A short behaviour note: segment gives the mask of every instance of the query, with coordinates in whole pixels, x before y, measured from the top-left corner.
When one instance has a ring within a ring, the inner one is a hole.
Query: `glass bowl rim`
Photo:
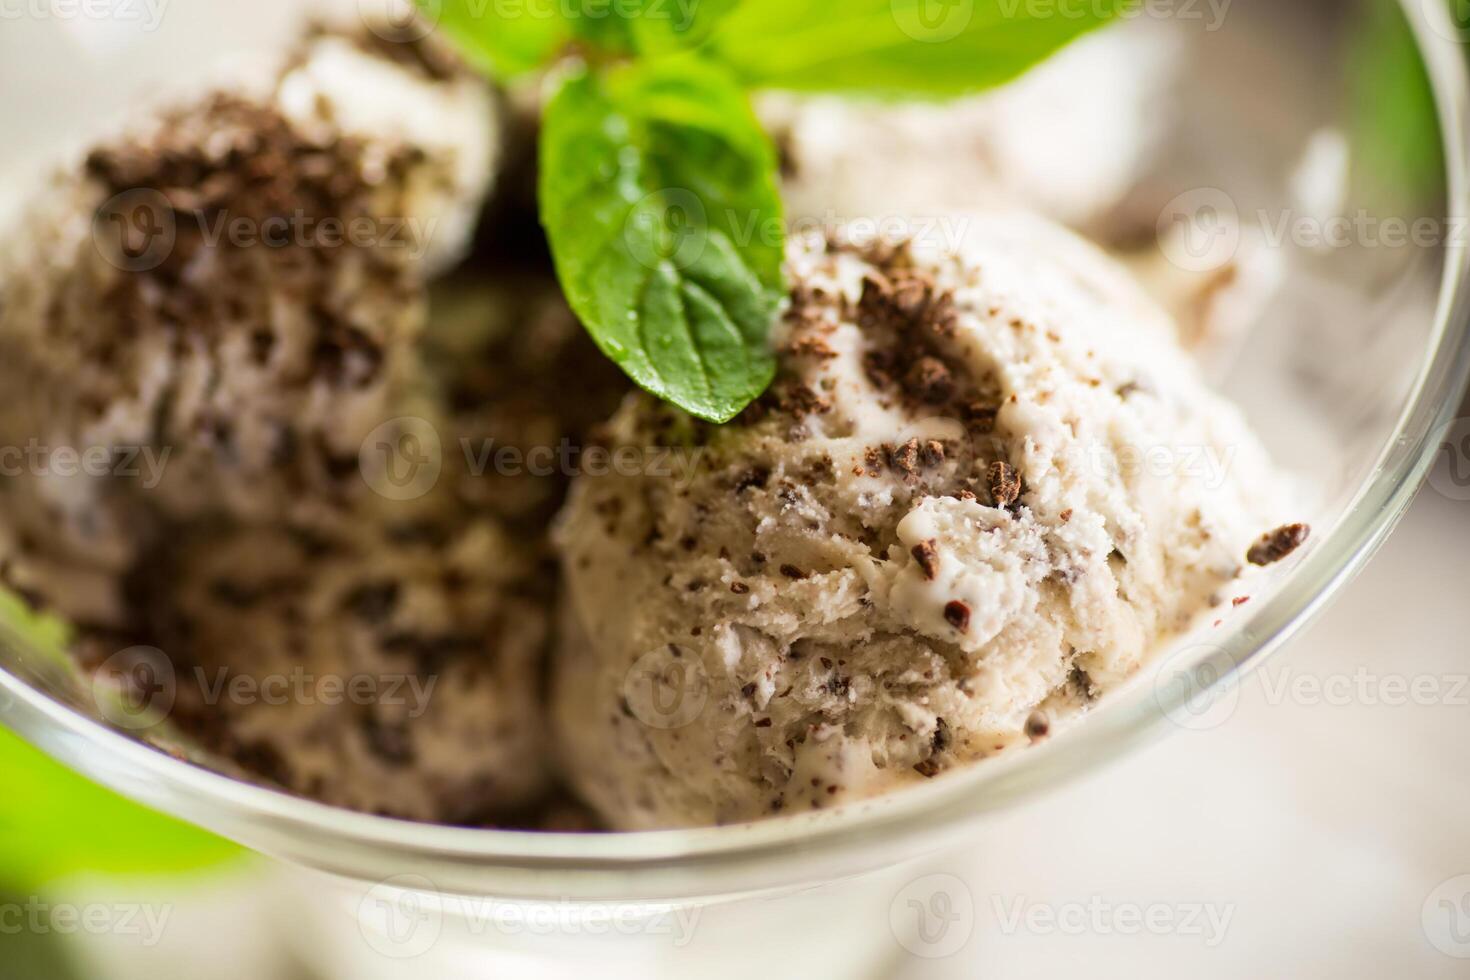
[[[362,881],[395,881],[420,889],[582,901],[659,902],[793,887],[829,878],[835,865],[851,875],[940,850],[985,816],[1097,770],[1168,727],[1167,717],[1199,689],[1134,692],[1097,711],[1087,724],[1040,745],[893,795],[823,811],[731,826],[629,833],[545,833],[461,828],[413,823],[338,809],[244,782],[183,762],[100,725],[0,670],[0,716],[7,726],[54,758],[115,791],[283,860]],[[1429,354],[1375,469],[1330,535],[1315,544],[1281,588],[1227,635],[1214,642],[1199,663],[1222,685],[1236,683],[1318,613],[1335,592],[1360,570],[1404,514],[1427,474],[1470,376],[1470,253],[1453,241],[1445,246],[1445,261]],[[1418,38],[1435,93],[1444,142],[1448,215],[1452,222],[1470,217],[1470,76],[1447,9],[1400,0]]]

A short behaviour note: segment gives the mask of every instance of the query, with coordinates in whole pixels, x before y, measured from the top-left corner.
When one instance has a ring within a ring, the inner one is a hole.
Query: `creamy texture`
[[[26,591],[51,592],[62,613],[113,624],[123,613],[120,599],[73,587],[87,565],[114,574],[135,558],[159,519],[331,522],[336,514],[378,505],[356,471],[361,443],[383,421],[412,412],[425,398],[415,346],[427,319],[425,278],[460,252],[489,185],[496,144],[494,104],[487,86],[465,73],[390,60],[344,36],[318,35],[273,67],[265,90],[223,90],[138,120],[125,133],[95,148],[79,167],[59,172],[0,250],[0,342],[8,399],[0,418],[7,444],[154,456],[157,473],[131,480],[50,474],[8,486],[14,526],[36,521],[36,549],[9,542],[9,579]],[[415,119],[437,121],[443,133],[420,143],[422,124],[394,119],[373,93],[396,88],[422,106]],[[65,608],[78,595],[86,608]]]
[[[1237,251],[1205,266],[1177,228],[1160,228],[1164,205],[1180,188],[1155,176],[1171,110],[1170,95],[1186,51],[1173,28],[1144,20],[1116,25],[1079,40],[1011,83],[980,95],[945,103],[896,103],[772,93],[759,99],[760,116],[782,152],[782,195],[790,221],[805,229],[848,223],[891,236],[898,232],[938,247],[957,248],[964,231],[953,224],[956,211],[1009,213],[1022,208],[1050,217],[1116,249],[1148,293],[1174,317],[1182,343],[1211,368],[1227,366],[1244,336],[1273,297],[1282,274],[1283,257],[1231,215],[1220,213],[1206,233],[1240,239]]]
[[[830,805],[892,789],[1041,736],[1132,675],[1163,639],[1189,626],[1239,574],[1252,541],[1278,521],[1279,477],[1234,408],[1209,392],[1177,344],[1172,325],[1109,259],[1064,232],[1034,218],[971,218],[962,249],[872,247],[809,237],[794,242],[788,259],[793,301],[781,333],[781,377],[761,404],[724,429],[705,428],[641,396],[631,398],[610,426],[613,448],[676,444],[701,460],[692,482],[645,474],[580,477],[558,533],[567,585],[553,712],[572,783],[616,826],[628,829],[727,822]]]
[[[986,93],[948,103],[865,102],[832,96],[800,97],[777,92],[763,97],[759,104],[760,116],[783,152],[783,196],[792,219],[827,224],[858,221],[913,220],[947,214],[955,210],[1030,207],[1069,225],[1085,225],[1104,217],[1139,176],[1161,128],[1160,115],[1180,54],[1176,35],[1156,24],[1137,22],[1101,31],[1079,40],[1012,83]]]
[[[171,750],[341,806],[409,818],[460,823],[521,823],[549,789],[542,678],[554,585],[544,530],[562,497],[565,475],[496,470],[481,447],[552,445],[616,403],[596,398],[611,373],[545,277],[508,271],[429,283],[467,251],[499,158],[499,113],[489,87],[432,44],[386,45],[367,33],[317,33],[255,78],[146,117],[56,178],[9,240],[0,264],[0,367],[9,397],[0,418],[5,444],[98,449],[105,465],[91,475],[27,472],[0,485],[0,583],[79,627],[78,657],[87,667],[142,644],[159,648],[172,664],[178,692],[167,726],[147,734]],[[165,218],[175,232],[161,250],[119,251],[106,201],[144,202],[121,212],[130,236]],[[229,221],[263,234],[278,215],[297,219],[280,244],[228,233]],[[567,375],[584,381],[579,399],[558,398]],[[424,482],[403,478],[421,462]]]

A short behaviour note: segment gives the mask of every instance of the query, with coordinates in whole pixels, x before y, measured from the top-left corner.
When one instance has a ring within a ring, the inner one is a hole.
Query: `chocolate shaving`
[[[989,488],[996,507],[1009,508],[1020,498],[1022,486],[1021,477],[1014,467],[1003,461],[997,461],[991,464],[988,473]]]
[[[938,552],[935,539],[930,539],[915,546],[911,549],[911,553],[922,571],[926,580],[932,581],[937,578],[938,568]]]
[[[1310,528],[1307,524],[1297,523],[1280,527],[1264,535],[1247,553],[1247,559],[1252,565],[1267,566],[1285,559],[1306,542],[1310,534]]]
[[[956,600],[950,602],[945,606],[944,617],[949,624],[961,633],[967,632],[970,624],[971,614],[970,607],[964,602]]]

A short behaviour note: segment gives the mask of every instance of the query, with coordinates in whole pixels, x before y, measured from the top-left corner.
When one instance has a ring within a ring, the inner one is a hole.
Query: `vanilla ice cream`
[[[627,471],[579,479],[558,533],[567,585],[553,712],[572,784],[616,827],[631,829],[724,823],[827,806],[888,791],[1044,736],[1134,674],[1164,639],[1190,626],[1241,573],[1253,541],[1280,521],[1281,478],[1234,408],[1208,390],[1177,343],[1173,326],[1117,265],[1081,241],[1037,218],[972,217],[960,248],[865,244],[814,234],[795,240],[789,252],[790,305],[780,332],[781,374],[770,392],[730,427],[711,428],[642,396],[632,397],[609,426],[611,446],[654,458],[652,447],[670,447],[700,461],[692,480]]]

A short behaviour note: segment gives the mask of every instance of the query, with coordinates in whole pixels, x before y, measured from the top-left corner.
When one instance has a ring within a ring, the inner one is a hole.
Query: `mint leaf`
[[[1366,4],[1356,10],[1347,39],[1348,126],[1355,192],[1378,209],[1391,211],[1421,207],[1444,183],[1444,165],[1442,136],[1433,92],[1416,38],[1403,10],[1392,4]]]
[[[636,45],[633,35],[632,18],[645,0],[577,0],[572,16],[572,28],[576,36],[588,42],[602,53],[625,55],[634,53]]]
[[[452,38],[461,54],[480,71],[500,80],[509,80],[543,67],[572,37],[572,26],[558,3],[538,3],[533,0],[510,2],[503,0],[417,0],[439,27]]]
[[[624,54],[661,55],[697,46],[708,38],[724,16],[738,6],[741,0],[579,0],[574,24],[577,35],[609,51]]]
[[[764,391],[775,374],[767,337],[781,297],[784,238],[774,152],[736,81],[720,68],[686,55],[635,64],[601,75],[570,78],[546,110],[542,135],[540,192],[542,217],[566,297],[601,349],[643,388],[708,421],[727,422]]]
[[[1093,4],[1036,3],[1031,0],[824,0],[744,0],[723,22],[709,44],[712,53],[730,66],[751,86],[822,92],[844,91],[891,97],[949,97],[967,94],[1009,81],[1071,41],[1111,20],[1127,0],[1100,0]]]
[[[740,0],[640,0],[640,14],[632,21],[632,31],[639,50],[645,53],[657,54],[700,45],[710,37],[720,25],[723,19],[740,5]]]

